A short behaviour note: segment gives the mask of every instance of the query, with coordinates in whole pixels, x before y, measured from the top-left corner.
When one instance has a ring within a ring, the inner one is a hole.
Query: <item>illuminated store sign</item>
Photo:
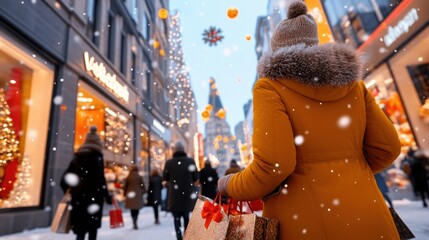
[[[119,81],[116,80],[116,75],[109,73],[103,63],[96,62],[94,57],[90,57],[88,52],[84,52],[84,62],[86,71],[91,72],[95,79],[97,80],[110,91],[118,97],[128,102],[129,100],[129,92],[126,86],[122,85]]]
[[[384,42],[387,47],[391,46],[396,40],[404,34],[408,33],[410,27],[414,25],[419,19],[418,11],[417,11],[415,7],[408,12],[402,20],[400,20],[396,26],[389,26],[387,31],[388,31],[386,35],[383,38]]]
[[[165,128],[160,122],[155,119],[153,121],[153,126],[160,131],[160,132],[165,133],[166,129]]]

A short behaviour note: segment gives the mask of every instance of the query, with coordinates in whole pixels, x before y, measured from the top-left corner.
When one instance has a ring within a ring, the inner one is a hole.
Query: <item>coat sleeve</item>
[[[368,91],[362,81],[361,83],[364,92],[366,104],[366,125],[363,148],[366,159],[373,173],[377,173],[390,166],[400,153],[401,147],[398,135],[393,125],[375,101],[372,95]]]
[[[254,120],[253,143],[254,160],[246,169],[232,176],[229,180],[227,187],[228,194],[233,198],[237,200],[253,200],[265,196],[271,192],[294,171],[296,164],[296,153],[293,134],[291,124],[284,104],[280,96],[273,86],[270,79],[262,78],[256,82],[253,92],[254,110],[253,108]]]
[[[170,179],[169,164],[169,162],[167,161],[164,166],[162,181],[167,181],[167,183]]]

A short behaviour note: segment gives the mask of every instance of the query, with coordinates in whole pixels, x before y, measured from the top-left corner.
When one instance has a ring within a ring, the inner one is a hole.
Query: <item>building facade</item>
[[[382,109],[393,123],[398,132],[404,153],[411,147],[417,147],[425,150],[429,149],[429,103],[427,99],[429,95],[429,51],[426,46],[429,41],[428,35],[429,31],[429,2],[422,0],[383,1],[379,0],[371,1],[362,1],[358,4],[348,4],[346,9],[343,5],[350,1],[335,1],[327,0],[323,3],[336,39],[352,45],[364,54],[367,65],[365,83]]]
[[[165,160],[169,156],[170,130],[166,123],[170,121],[167,85],[167,51],[168,19],[160,19],[157,14],[160,8],[168,8],[168,1],[102,0],[23,1],[5,0],[0,3],[0,119],[8,124],[3,126],[11,145],[11,156],[0,160],[0,209],[0,235],[50,225],[53,213],[63,194],[59,187],[62,174],[73,157],[73,153],[81,144],[90,125],[96,125],[104,142],[104,158],[108,167],[118,167],[124,169],[133,164],[139,165],[146,177],[152,162]],[[26,198],[17,198],[16,189],[20,189]],[[155,49],[153,41],[158,41],[160,46]]]

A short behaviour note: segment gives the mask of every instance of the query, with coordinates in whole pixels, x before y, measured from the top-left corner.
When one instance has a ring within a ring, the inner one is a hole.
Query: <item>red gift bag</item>
[[[257,199],[257,200],[250,201],[250,207],[251,207],[253,211],[262,211],[263,209],[263,203],[261,199]]]
[[[109,211],[110,219],[110,228],[119,228],[124,226],[124,223],[122,215],[122,211],[118,206],[116,201],[113,197],[112,201],[113,205],[113,209]]]

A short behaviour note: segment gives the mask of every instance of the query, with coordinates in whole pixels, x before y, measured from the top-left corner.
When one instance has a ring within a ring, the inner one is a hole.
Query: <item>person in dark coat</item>
[[[217,173],[216,170],[211,167],[211,164],[209,160],[206,160],[204,168],[200,171],[200,175],[201,193],[202,195],[207,197],[213,200],[215,197],[217,193],[217,182],[219,178]]]
[[[418,151],[414,153],[414,159],[411,165],[411,171],[414,178],[415,184],[415,189],[418,194],[420,194],[423,203],[423,207],[427,207],[428,205],[425,199],[429,199],[429,193],[428,176],[426,168],[426,164],[428,164],[429,163],[429,159],[425,156],[424,155],[422,151]]]
[[[167,210],[173,213],[176,235],[178,240],[182,239],[182,234],[180,229],[181,225],[181,218],[184,218],[184,229],[186,230],[189,220],[189,212],[193,209],[197,193],[194,191],[195,187],[198,183],[198,175],[194,159],[187,157],[182,142],[178,142],[175,144],[173,158],[167,161],[164,168],[163,177],[163,181],[165,181],[169,184],[167,204]]]
[[[75,154],[73,159],[63,175],[61,182],[61,187],[65,193],[69,188],[72,197],[71,202],[72,209],[71,212],[71,223],[73,231],[77,236],[76,240],[84,240],[87,232],[89,236],[89,240],[95,240],[97,236],[97,229],[101,227],[102,214],[103,210],[103,199],[110,205],[112,200],[108,193],[104,173],[104,167],[102,151],[102,145],[101,140],[97,133],[97,127],[91,126],[84,142],[79,148]]]
[[[150,175],[149,182],[148,197],[148,201],[147,205],[152,206],[154,211],[155,223],[156,224],[160,224],[159,219],[159,207],[161,203],[161,198],[162,182],[162,178],[159,173],[157,169],[152,169]]]
[[[124,192],[125,199],[125,208],[130,209],[133,223],[133,229],[138,229],[137,223],[139,211],[144,205],[143,195],[147,192],[142,178],[139,174],[137,166],[130,166],[130,172],[126,180],[123,188]]]
[[[227,169],[225,173],[225,176],[228,176],[226,175],[237,173],[241,171],[242,170],[237,163],[238,162],[234,159],[233,158],[230,162],[230,168]]]
[[[392,201],[388,195],[389,190],[386,184],[384,175],[385,173],[383,172],[381,172],[374,175],[374,176],[379,189],[383,196],[386,201],[387,201],[390,208],[393,208],[393,204]]]

